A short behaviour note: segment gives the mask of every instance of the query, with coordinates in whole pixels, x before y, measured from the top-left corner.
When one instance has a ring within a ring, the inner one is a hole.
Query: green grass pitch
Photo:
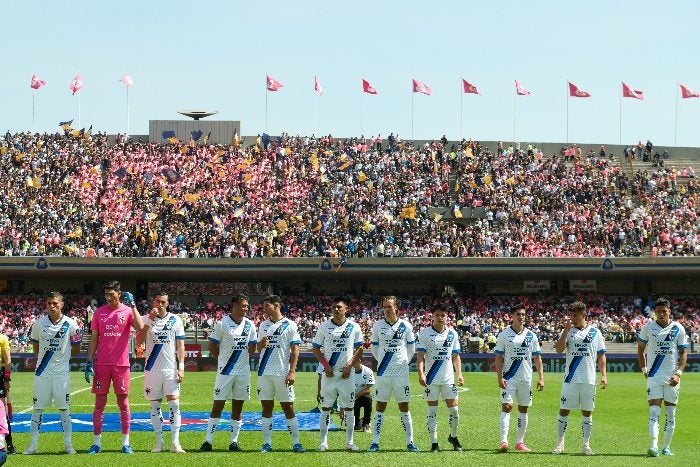
[[[544,392],[535,392],[526,441],[533,451],[529,454],[514,452],[517,418],[514,412],[511,418],[511,452],[501,454],[496,451],[499,441],[498,415],[500,411],[499,394],[494,373],[465,373],[466,389],[460,395],[460,422],[459,437],[465,450],[460,453],[448,450],[447,412],[443,404],[440,408],[438,426],[441,453],[429,453],[430,442],[425,421],[426,407],[415,372],[412,376],[413,399],[411,405],[416,443],[423,452],[411,453],[405,451],[405,441],[396,404],[392,401],[389,405],[379,453],[344,452],[345,432],[331,432],[329,436],[330,452],[315,453],[319,439],[318,432],[301,432],[301,441],[310,452],[303,454],[292,454],[289,433],[273,432],[274,453],[262,454],[257,452],[262,442],[262,432],[242,432],[239,441],[245,453],[227,452],[229,431],[216,431],[213,453],[197,453],[205,432],[181,432],[181,443],[187,454],[149,453],[155,439],[150,432],[131,432],[131,444],[137,453],[131,456],[120,453],[121,435],[113,432],[103,433],[103,452],[92,457],[83,453],[92,443],[92,433],[73,433],[73,444],[80,454],[72,456],[62,454],[63,441],[61,433],[40,433],[39,442],[40,454],[32,456],[12,455],[6,465],[49,465],[56,461],[68,466],[121,466],[165,465],[209,466],[221,464],[265,465],[390,466],[447,465],[457,464],[494,466],[525,462],[534,465],[650,465],[654,463],[696,465],[700,456],[700,426],[693,417],[700,412],[700,375],[686,373],[683,378],[675,435],[672,446],[675,456],[671,458],[645,458],[649,443],[644,378],[639,374],[609,373],[609,388],[598,391],[591,445],[597,455],[592,459],[579,455],[581,443],[580,414],[571,413],[567,435],[567,454],[560,456],[550,454],[556,439],[556,419],[562,374],[546,373]],[[210,411],[214,372],[187,373],[181,394],[183,411]],[[13,373],[12,391],[14,412],[30,411],[33,373]],[[297,401],[294,406],[298,412],[315,409],[316,377],[315,373],[298,373],[296,385]],[[130,399],[132,412],[146,412],[149,406],[142,396],[142,374],[135,373]],[[72,413],[92,412],[94,397],[88,389],[72,395]],[[87,387],[81,373],[71,373],[72,391],[76,392]],[[365,451],[371,441],[371,434],[355,433],[355,443]],[[28,434],[15,434],[14,443],[20,453],[28,445]],[[244,406],[244,411],[260,411],[260,405],[254,398]],[[107,411],[117,412],[115,401],[112,393],[108,400]],[[169,446],[169,433],[165,432],[166,446]],[[660,427],[663,433],[663,414]]]

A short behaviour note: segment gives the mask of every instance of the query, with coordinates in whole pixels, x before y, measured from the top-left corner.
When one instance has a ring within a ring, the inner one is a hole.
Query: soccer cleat
[[[152,453],[160,453],[165,451],[165,447],[163,442],[157,442],[151,450]]]
[[[24,449],[23,454],[26,455],[33,455],[38,453],[38,447],[36,446],[29,446],[25,451]]]
[[[407,445],[407,451],[412,452],[417,452],[421,451],[417,448],[417,446],[412,442]]]
[[[272,447],[271,444],[267,443],[264,443],[261,447],[260,452],[265,453],[270,452],[272,451]]]
[[[186,451],[178,444],[172,444],[170,450],[171,453],[186,453]]]
[[[515,449],[516,451],[527,452],[531,452],[530,448],[525,445],[524,442],[522,442],[516,444]]]
[[[306,450],[301,443],[297,443],[293,445],[293,452],[296,453],[305,453],[306,451]]]
[[[349,451],[359,451],[359,447],[354,444],[350,443],[346,445],[346,450]]]
[[[379,444],[377,443],[373,443],[369,446],[368,451],[369,452],[378,452],[379,450]]]
[[[212,450],[212,444],[207,441],[205,441],[201,446],[199,449],[199,452],[211,452]]]
[[[456,451],[462,451],[462,447],[457,437],[449,436],[448,437],[448,442],[453,446],[453,450]]]
[[[231,442],[228,449],[230,451],[238,452],[242,451],[242,450],[239,445],[238,442]]]
[[[72,445],[68,445],[64,447],[64,449],[65,453],[70,454],[75,454],[77,453],[75,449],[74,449]]]
[[[558,455],[563,454],[565,450],[565,446],[563,442],[561,442],[556,446],[552,452],[552,454]]]
[[[12,445],[8,445],[7,448],[7,454],[15,454],[16,452],[16,450],[14,446]]]
[[[671,451],[669,447],[664,447],[662,450],[661,454],[665,456],[674,456],[673,452]]]
[[[326,452],[324,451],[328,450],[328,445],[324,443],[321,443],[317,449],[318,452]]]
[[[439,452],[439,444],[437,443],[432,443],[431,446],[430,452]]]
[[[647,451],[648,458],[649,457],[657,457],[659,456],[659,452],[657,448],[649,448]]]
[[[584,444],[582,448],[582,454],[588,456],[594,456],[595,454],[592,450],[588,444]]]
[[[502,442],[501,443],[499,448],[500,452],[507,452],[509,448],[508,442],[504,442],[506,441]]]
[[[131,446],[129,445],[123,445],[121,449],[121,452],[125,454],[133,454],[134,452]]]
[[[94,444],[87,450],[87,454],[96,454],[101,452],[101,446]]]

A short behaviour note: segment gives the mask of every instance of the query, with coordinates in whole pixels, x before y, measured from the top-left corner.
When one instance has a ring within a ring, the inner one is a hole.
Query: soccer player
[[[649,407],[649,422],[648,426],[651,439],[651,446],[647,451],[649,456],[655,457],[659,456],[658,447],[659,422],[662,400],[665,406],[666,418],[662,455],[673,456],[670,446],[675,427],[675,415],[680,389],[680,379],[686,364],[688,341],[684,328],[677,322],[671,320],[670,302],[665,298],[659,298],[654,305],[655,321],[649,321],[642,327],[638,339],[638,362],[647,381],[647,395]]]
[[[231,427],[229,451],[241,451],[238,442],[238,438],[242,424],[242,409],[244,402],[250,400],[250,357],[256,352],[257,332],[254,322],[246,317],[249,307],[248,297],[241,293],[235,293],[232,298],[230,313],[215,323],[212,333],[209,338],[208,348],[212,356],[218,357],[218,367],[214,389],[214,401],[208,422],[206,438],[199,451],[203,452],[212,451],[213,437],[223,409],[227,400],[231,399]]]
[[[498,334],[495,349],[495,365],[499,388],[501,389],[501,409],[500,422],[501,442],[500,449],[503,453],[508,450],[508,435],[510,423],[510,413],[513,407],[513,402],[517,398],[518,408],[518,433],[515,447],[516,451],[530,452],[529,448],[525,445],[524,440],[528,423],[528,409],[532,402],[532,369],[533,359],[538,373],[537,390],[542,391],[544,387],[543,367],[539,342],[535,334],[524,326],[526,312],[523,306],[519,304],[511,308],[511,324]]]
[[[165,395],[168,405],[171,436],[171,445],[170,452],[177,453],[185,453],[179,442],[179,434],[181,426],[181,419],[179,398],[180,392],[180,383],[184,380],[185,335],[184,326],[180,317],[168,312],[169,298],[165,292],[158,292],[153,299],[152,308],[148,314],[142,317],[143,327],[136,335],[136,343],[146,343],[144,379],[144,397],[151,402],[151,420],[156,438],[156,443],[151,452],[157,453],[165,451],[162,426],[163,418],[161,410],[162,399]]]
[[[372,327],[371,348],[372,354],[378,363],[375,394],[376,408],[373,430],[373,440],[367,451],[372,452],[378,452],[381,432],[384,422],[384,413],[388,402],[393,394],[400,411],[402,424],[404,428],[408,452],[419,452],[413,441],[413,428],[411,415],[409,409],[410,394],[409,375],[409,364],[415,351],[415,337],[412,325],[407,320],[401,319],[397,316],[398,309],[397,298],[393,296],[385,296],[382,301],[384,319],[375,322]]]
[[[267,319],[260,324],[258,335],[257,351],[260,352],[257,385],[257,394],[262,406],[262,427],[264,442],[260,450],[265,453],[272,451],[271,439],[272,425],[272,415],[275,399],[279,401],[285,415],[287,427],[291,435],[294,452],[302,454],[305,450],[299,440],[299,433],[298,422],[293,408],[295,372],[298,359],[300,338],[296,324],[291,320],[282,316],[281,311],[282,299],[276,295],[269,295],[264,299],[263,309]]]
[[[8,424],[9,417],[6,413],[5,405],[0,398],[0,466],[5,465],[8,455],[6,441],[6,437],[9,433],[9,422]]]
[[[590,440],[592,428],[592,415],[595,405],[596,381],[596,358],[601,374],[601,389],[605,389],[607,385],[605,346],[602,334],[599,330],[586,322],[586,305],[578,300],[569,306],[568,317],[565,321],[565,326],[560,337],[555,344],[555,351],[566,354],[566,365],[561,393],[559,416],[557,420],[558,432],[558,441],[553,453],[561,455],[564,451],[564,441],[570,410],[575,409],[581,409],[583,441],[582,451],[583,455],[595,455],[590,446]]]
[[[355,424],[354,431],[363,431],[367,433],[371,432],[370,424],[372,409],[372,398],[371,391],[375,384],[375,380],[373,372],[371,368],[365,365],[359,359],[355,362],[352,375],[355,386],[355,402],[354,406]],[[361,419],[360,414],[363,409],[364,412]]]
[[[360,326],[352,320],[346,318],[347,308],[346,301],[340,297],[334,299],[332,305],[332,318],[322,323],[318,328],[313,341],[312,352],[323,367],[324,371],[321,377],[320,445],[318,451],[326,451],[328,447],[328,427],[332,405],[337,397],[339,406],[344,412],[346,431],[346,449],[350,451],[360,450],[354,443],[354,431],[355,417],[354,413],[355,391],[355,385],[351,374],[354,364],[361,360],[363,350],[362,346],[364,341]]]
[[[120,412],[120,420],[122,436],[121,452],[132,455],[133,451],[129,443],[130,421],[130,413],[128,397],[130,386],[129,342],[132,328],[138,332],[143,328],[143,322],[136,308],[133,295],[128,292],[121,293],[121,284],[117,281],[109,281],[102,287],[107,303],[95,310],[91,324],[91,338],[87,353],[87,362],[85,368],[85,378],[88,383],[93,375],[92,391],[95,396],[95,406],[93,412],[93,423],[94,443],[88,450],[88,454],[95,454],[101,452],[101,437],[105,407],[111,383],[113,384],[117,402]],[[122,303],[122,298],[126,304]]]
[[[448,440],[455,451],[462,451],[461,444],[458,439],[457,434],[459,423],[459,415],[457,389],[455,383],[455,372],[458,386],[463,386],[464,381],[461,369],[461,363],[459,337],[453,329],[447,326],[448,313],[443,307],[437,307],[432,314],[432,326],[423,328],[419,334],[416,352],[416,360],[419,382],[425,388],[424,393],[427,404],[427,424],[431,439],[431,452],[439,452],[437,428],[438,399],[442,398],[448,408],[448,425],[450,429]]]
[[[33,351],[37,356],[37,364],[35,373],[33,395],[33,408],[30,425],[30,444],[23,454],[28,455],[36,454],[38,450],[38,438],[44,410],[52,405],[52,400],[60,414],[62,428],[64,436],[64,449],[67,454],[77,454],[72,445],[72,427],[69,409],[70,393],[70,357],[80,352],[81,335],[77,324],[73,319],[62,314],[64,303],[63,296],[58,292],[49,292],[46,302],[48,313],[37,319],[32,326],[31,335],[31,340]]]
[[[0,401],[2,401],[5,407],[6,420],[6,424],[8,431],[5,436],[6,450],[7,454],[15,454],[15,449],[12,440],[10,420],[12,416],[12,405],[10,395],[10,391],[11,371],[12,367],[11,362],[11,355],[9,338],[5,334],[0,334],[0,357],[2,365],[0,368]]]

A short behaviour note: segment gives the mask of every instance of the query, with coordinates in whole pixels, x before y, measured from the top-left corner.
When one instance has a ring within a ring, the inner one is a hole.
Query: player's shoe
[[[186,453],[186,451],[182,448],[180,444],[171,444],[170,452],[173,453]]]
[[[228,448],[229,451],[239,452],[243,450],[239,446],[238,442],[231,442]]]
[[[16,450],[14,446],[12,445],[8,445],[7,448],[7,454],[15,454],[16,452]]]
[[[522,442],[516,444],[515,449],[516,451],[527,452],[531,452],[531,449]]]
[[[205,441],[201,446],[199,449],[199,452],[211,452],[213,448],[212,449],[212,444],[207,441]]]
[[[38,453],[38,447],[36,446],[31,446],[31,444],[28,448],[23,451],[23,454],[26,455],[33,455]]]
[[[463,450],[461,445],[457,437],[449,436],[448,437],[448,441],[452,446],[454,451],[461,451]]]
[[[121,449],[121,452],[125,454],[133,454],[134,452],[131,446],[129,445],[123,445]]]
[[[271,444],[267,443],[264,443],[261,447],[260,452],[265,453],[271,452],[272,451],[272,447]]]
[[[349,451],[358,451],[360,450],[359,447],[352,443],[348,443],[346,446],[346,450]]]
[[[379,444],[377,443],[373,443],[369,446],[368,451],[369,452],[378,452],[379,450]]]
[[[101,446],[97,445],[98,444],[94,444],[87,450],[87,454],[96,454],[101,452]]]
[[[328,446],[326,443],[321,443],[317,449],[318,452],[324,452],[328,450]]]
[[[306,450],[301,443],[297,443],[293,445],[293,452],[296,453],[305,453],[306,451]]]
[[[649,457],[658,457],[659,455],[659,453],[658,448],[649,448],[647,451],[648,458]]]
[[[160,453],[165,451],[165,449],[164,442],[157,442],[151,450],[152,453]]]
[[[72,445],[66,445],[64,448],[65,453],[68,454],[77,454],[76,450],[74,449]]]
[[[412,442],[407,445],[407,451],[412,452],[417,452],[421,451],[417,448],[417,446]]]
[[[507,452],[509,448],[508,442],[504,442],[506,441],[500,443],[499,451],[502,452]]]
[[[439,444],[437,443],[432,443],[431,446],[430,452],[439,452]]]
[[[582,448],[582,454],[588,456],[594,456],[595,454],[592,450],[588,444],[584,444]]]
[[[565,447],[564,442],[560,442],[562,443],[557,444],[557,446],[553,449],[552,454],[559,455],[564,453],[565,449]]]
[[[667,456],[674,456],[673,452],[671,451],[669,447],[664,447],[661,452],[662,455]]]

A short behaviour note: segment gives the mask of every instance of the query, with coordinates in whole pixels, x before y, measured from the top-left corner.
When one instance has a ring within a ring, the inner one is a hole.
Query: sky
[[[0,44],[3,71],[0,75],[0,131],[57,131],[59,122],[80,117],[80,126],[114,133],[127,131],[127,90],[118,80],[128,71],[135,84],[129,91],[129,134],[147,134],[149,119],[183,119],[176,111],[186,109],[219,111],[212,119],[241,120],[241,134],[330,134],[340,137],[398,134],[404,139],[465,138],[508,141],[567,142],[567,100],[568,104],[568,142],[586,144],[634,143],[649,139],[657,146],[700,146],[700,99],[679,99],[678,82],[700,91],[700,63],[697,59],[697,2],[687,0],[669,1],[470,1],[362,0],[170,1],[4,0]],[[621,81],[644,93],[644,100],[621,99]],[[567,79],[592,95],[588,99],[567,98]],[[411,79],[426,83],[433,90],[430,96],[412,93]],[[285,85],[278,92],[265,92],[266,73]],[[85,86],[74,97],[68,87],[76,73],[80,73]],[[482,95],[462,94],[462,78],[477,86]],[[48,83],[35,92],[29,86],[33,72]],[[365,78],[377,89],[378,95],[362,94],[361,80]],[[515,97],[515,79],[532,93],[528,96]],[[323,97],[314,93],[314,75],[324,89]]]

